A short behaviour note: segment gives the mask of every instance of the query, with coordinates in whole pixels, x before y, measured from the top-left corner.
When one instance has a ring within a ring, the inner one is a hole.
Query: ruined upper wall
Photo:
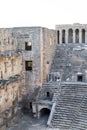
[[[13,50],[17,50],[17,39],[14,37],[13,36],[11,29],[0,29],[0,52],[10,51]]]

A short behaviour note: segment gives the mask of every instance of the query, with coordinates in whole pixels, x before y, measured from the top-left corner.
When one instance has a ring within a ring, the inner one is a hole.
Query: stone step
[[[65,125],[63,125],[68,123],[68,127],[71,127],[72,126],[72,124],[78,125],[76,124],[77,123],[79,122],[80,124],[82,124],[82,126],[85,126],[86,124],[85,122],[87,122],[87,110],[86,110],[86,107],[85,104],[87,102],[87,97],[86,96],[84,96],[84,91],[81,90],[84,89],[84,87],[83,86],[80,86],[80,87],[83,87],[83,88],[80,89],[80,90],[78,91],[78,95],[75,95],[75,93],[74,92],[76,91],[73,89],[73,87],[70,87],[70,88],[66,87],[67,88],[61,91],[64,91],[66,94],[64,94],[64,96],[62,96],[62,94],[60,94],[60,97],[59,100],[57,101],[57,104],[55,109],[55,112],[52,120],[52,125],[55,127],[56,126],[58,128],[60,127],[62,129],[62,127],[64,127]],[[73,92],[74,93],[73,98],[71,97],[71,94],[69,94]],[[70,90],[73,90],[73,91],[70,91]],[[78,116],[81,115],[81,117]],[[86,120],[85,122],[83,121]],[[87,88],[85,88],[87,90]],[[79,129],[80,127],[78,127]],[[81,92],[83,92],[81,93]],[[81,126],[79,125],[79,126]],[[67,93],[66,93],[67,92]],[[76,93],[77,94],[77,93]],[[83,94],[82,94],[83,93]],[[86,110],[86,111],[85,110]],[[81,123],[80,122],[81,122]],[[75,127],[74,127],[75,128]],[[77,127],[76,128],[77,128]]]

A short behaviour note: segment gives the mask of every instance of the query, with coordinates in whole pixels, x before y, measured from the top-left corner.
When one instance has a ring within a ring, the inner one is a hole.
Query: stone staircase
[[[85,83],[82,84],[78,83],[73,84],[75,83],[70,84],[72,83],[69,83],[65,84],[61,84],[61,91],[60,95],[58,95],[55,111],[52,121],[52,123],[51,121],[53,127],[56,127],[63,130],[73,130],[71,129],[76,130],[78,127],[78,130],[80,130],[82,127],[82,130],[84,130],[86,129],[83,129],[83,126],[87,129],[87,112],[85,104],[87,105],[87,84]],[[82,123],[83,125],[81,125]]]
[[[87,128],[87,80],[82,81],[84,82],[79,82],[72,80],[72,75],[80,71],[81,72],[85,72],[83,71],[87,70],[87,45],[85,44],[62,44],[56,46],[55,53],[52,62],[50,72],[52,74],[56,72],[60,73],[61,80],[59,82],[50,80],[52,81],[50,83],[50,81],[44,84],[43,85],[40,91],[39,95],[39,99],[47,100],[46,93],[49,92],[51,96],[51,100],[49,100],[53,103],[55,103],[55,107],[50,126],[54,127],[52,128],[57,128],[60,130],[86,130]],[[67,81],[68,77],[70,79]]]
[[[56,95],[59,95],[55,93],[60,93],[58,92],[60,87],[60,86],[59,82],[55,82],[51,81],[53,82],[48,82],[44,84],[43,85],[41,89],[40,88],[39,97],[40,101],[42,99],[47,100],[47,99],[52,101],[52,102],[56,101],[56,97],[57,99]],[[45,93],[49,92],[50,93],[50,97],[47,97],[47,94]]]
[[[77,130],[81,129],[86,130],[87,128],[87,95],[85,96],[84,96],[83,100],[77,114],[76,118],[74,120],[72,125],[70,126],[72,126],[72,130],[77,129]]]

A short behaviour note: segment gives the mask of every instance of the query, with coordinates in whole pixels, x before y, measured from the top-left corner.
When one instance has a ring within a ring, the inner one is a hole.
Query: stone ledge
[[[0,57],[8,57],[13,56],[17,56],[21,55],[22,51],[21,50],[17,50],[15,51],[10,51],[2,52],[0,53]]]
[[[8,80],[2,79],[0,81],[0,88],[4,88],[4,86],[10,84],[10,83],[18,81],[20,79],[20,75],[16,75],[13,77],[9,77],[9,79]]]

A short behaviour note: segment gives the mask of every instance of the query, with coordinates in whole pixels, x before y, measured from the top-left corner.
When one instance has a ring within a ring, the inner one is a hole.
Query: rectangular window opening
[[[25,42],[25,50],[27,50],[31,51],[32,50],[32,46],[31,42]]]
[[[82,82],[83,80],[83,76],[82,75],[78,75],[77,77],[77,81],[78,81]]]
[[[26,71],[32,71],[32,61],[25,61],[25,67]]]

